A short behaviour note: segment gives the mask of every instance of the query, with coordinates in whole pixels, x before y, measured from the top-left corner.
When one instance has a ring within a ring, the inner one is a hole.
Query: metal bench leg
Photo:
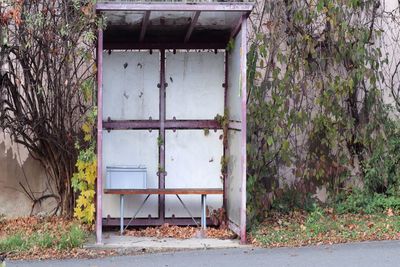
[[[124,219],[124,196],[122,193],[120,196],[120,218],[121,216],[120,221],[120,234],[123,235],[123,231]]]
[[[201,196],[202,213],[201,218],[201,225],[203,230],[206,230],[206,196],[207,195],[203,194]]]

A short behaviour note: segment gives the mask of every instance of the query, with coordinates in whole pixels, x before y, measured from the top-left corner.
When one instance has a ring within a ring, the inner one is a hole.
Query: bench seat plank
[[[195,194],[202,195],[223,194],[223,189],[217,188],[175,188],[159,189],[155,188],[153,189],[105,189],[104,192],[106,194],[120,194],[125,195],[148,194],[153,194],[166,195],[170,194],[175,195],[182,195]]]

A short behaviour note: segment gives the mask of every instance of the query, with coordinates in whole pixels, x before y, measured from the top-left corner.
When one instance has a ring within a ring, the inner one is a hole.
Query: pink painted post
[[[244,17],[242,23],[241,38],[241,84],[241,90],[242,118],[242,127],[241,131],[242,135],[241,161],[242,173],[241,196],[240,219],[240,238],[242,244],[246,243],[246,210],[247,192],[246,187],[247,181],[247,154],[246,150],[247,146],[247,117],[246,119],[247,105],[246,101],[247,99],[247,19],[248,18]]]
[[[97,189],[96,194],[97,198],[96,213],[96,243],[101,245],[102,241],[102,196],[103,192],[102,179],[102,131],[103,127],[102,122],[102,109],[103,103],[102,85],[103,79],[102,75],[103,65],[103,31],[99,28],[98,35],[97,60],[97,83],[98,87],[97,100],[97,159]]]

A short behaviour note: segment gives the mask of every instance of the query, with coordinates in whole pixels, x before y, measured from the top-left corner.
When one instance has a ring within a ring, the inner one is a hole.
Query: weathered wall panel
[[[120,120],[149,119],[150,116],[154,119],[159,119],[159,89],[156,87],[159,82],[159,52],[155,51],[151,54],[147,52],[114,51],[110,55],[107,51],[103,53],[103,119],[107,119],[109,117],[114,120]]]
[[[240,225],[241,190],[247,190],[242,188],[242,183],[241,150],[243,145],[241,139],[242,135],[241,131],[229,130],[228,133],[228,147],[227,151],[228,163],[227,188],[226,195],[227,193],[227,211],[229,219],[238,226]],[[229,70],[228,77],[229,85],[227,95],[227,105],[230,121],[240,122],[242,118],[241,111],[242,113],[241,96],[241,52],[241,33],[240,31],[235,40],[234,47],[229,55],[228,62]]]
[[[173,119],[174,116],[177,119],[214,119],[217,114],[223,115],[224,111],[224,90],[223,86],[224,80],[224,53],[204,52],[179,52],[175,54],[171,53],[166,53],[166,81],[168,84],[166,91],[166,115],[167,119]]]
[[[242,180],[241,173],[241,131],[229,130],[228,133],[228,147],[227,151],[228,163],[227,188],[226,192],[228,201],[227,202],[227,213],[230,220],[238,226],[240,225],[240,218],[241,196],[241,184]]]
[[[165,142],[166,148],[166,169],[167,173],[166,180],[166,188],[222,188],[221,171],[221,167],[220,163],[223,152],[222,136],[223,132],[220,130],[216,132],[210,130],[208,134],[201,130],[179,130],[175,132],[171,131],[166,131],[166,138]],[[170,218],[173,214],[177,217],[188,217],[187,213],[177,199],[176,196],[166,196],[166,216]],[[194,216],[201,216],[201,205],[200,196],[180,196]],[[222,195],[216,196],[208,196],[207,201],[208,207],[212,209],[217,209],[222,207]]]
[[[229,71],[228,82],[229,86],[227,94],[227,103],[229,114],[229,119],[237,122],[241,122],[241,78],[242,80],[241,73],[241,42],[240,38],[236,38],[235,40],[233,49],[229,55],[228,59],[229,65]],[[239,32],[238,37],[241,37],[241,32]]]
[[[106,178],[106,166],[146,166],[147,170],[147,188],[158,188],[158,142],[157,144],[158,131],[143,131],[119,130],[109,132],[103,131],[103,188],[106,188],[105,184]],[[119,195],[111,195],[103,194],[103,217],[111,216],[112,217],[120,217],[119,199]],[[125,217],[133,216],[136,211],[146,196],[144,195],[131,195],[125,197]],[[152,195],[149,199],[137,217],[146,217],[150,214],[153,218],[158,216],[158,199],[156,195]]]

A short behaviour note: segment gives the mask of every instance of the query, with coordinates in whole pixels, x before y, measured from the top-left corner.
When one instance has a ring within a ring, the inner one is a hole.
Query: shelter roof
[[[225,48],[230,39],[235,36],[240,29],[241,22],[248,17],[253,8],[253,3],[249,2],[172,2],[149,2],[127,1],[99,1],[96,5],[96,11],[104,15],[106,19],[107,26],[104,32],[104,48],[109,49],[173,48],[177,49],[184,48]]]

